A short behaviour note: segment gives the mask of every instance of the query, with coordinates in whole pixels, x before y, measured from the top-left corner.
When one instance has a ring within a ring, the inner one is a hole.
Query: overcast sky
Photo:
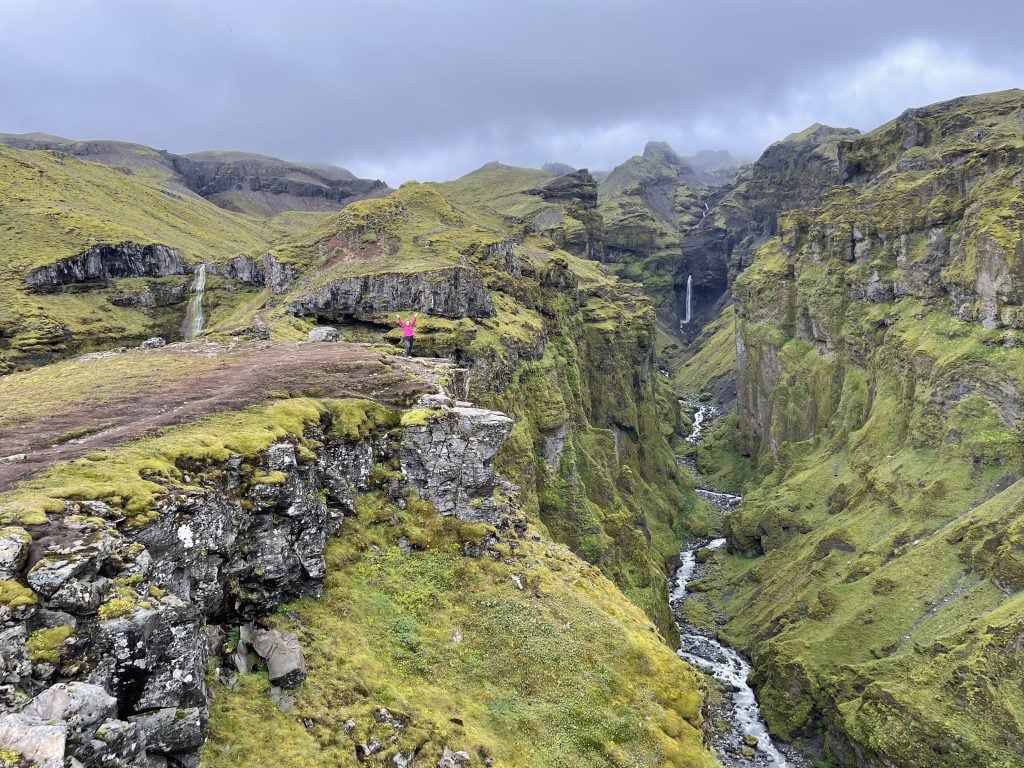
[[[338,163],[365,177],[383,178],[394,186],[408,179],[452,179],[490,160],[531,167],[551,159],[598,169],[610,169],[654,139],[669,141],[680,152],[722,148],[753,158],[769,143],[814,122],[870,129],[910,107],[960,95],[1024,86],[1024,3],[1019,0],[859,0],[841,3],[830,0],[490,0],[244,0],[0,0],[0,132],[47,132],[78,139],[109,138],[134,141],[176,152],[235,148],[296,160]]]

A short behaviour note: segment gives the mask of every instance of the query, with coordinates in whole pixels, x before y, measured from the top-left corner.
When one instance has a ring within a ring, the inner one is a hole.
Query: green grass
[[[180,250],[186,262],[219,262],[241,253],[261,254],[270,242],[292,235],[319,219],[304,217],[276,218],[273,222],[226,211],[197,196],[160,187],[157,179],[48,152],[25,152],[0,146],[0,308],[0,373],[63,358],[75,353],[135,343],[151,335],[176,333],[184,313],[184,306],[151,311],[115,306],[109,300],[117,287],[51,295],[28,294],[23,280],[31,269],[79,254],[98,243],[158,243]]]
[[[155,519],[154,501],[166,494],[168,484],[187,487],[188,466],[202,466],[225,462],[233,454],[251,458],[277,441],[302,435],[305,427],[333,416],[332,428],[342,434],[366,437],[371,425],[392,426],[396,420],[390,411],[376,404],[361,400],[325,402],[304,398],[293,398],[252,407],[243,411],[222,413],[185,426],[169,429],[156,436],[121,445],[107,451],[95,451],[80,459],[55,465],[19,484],[14,490],[0,496],[0,523],[15,522],[34,524],[45,522],[46,514],[63,511],[65,500],[102,500],[123,511],[130,525],[141,526]]]

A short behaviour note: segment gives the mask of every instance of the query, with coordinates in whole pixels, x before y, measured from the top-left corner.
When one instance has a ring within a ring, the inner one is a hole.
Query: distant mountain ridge
[[[78,141],[41,133],[15,134],[0,134],[0,143],[19,149],[57,151],[89,161],[120,168],[152,178],[175,191],[187,191],[205,198],[227,210],[267,217],[286,211],[335,211],[356,200],[386,195],[392,190],[383,181],[358,178],[347,169],[326,164],[303,164],[252,153],[236,151],[206,151],[180,155],[134,143],[104,140]]]

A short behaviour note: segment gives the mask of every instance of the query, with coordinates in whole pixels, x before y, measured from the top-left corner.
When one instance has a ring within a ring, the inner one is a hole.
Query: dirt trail
[[[0,458],[25,454],[25,459],[0,463],[0,492],[8,490],[16,483],[58,462],[77,458],[89,452],[135,438],[162,427],[179,424],[220,411],[239,409],[263,401],[276,392],[310,392],[323,397],[364,397],[392,404],[406,404],[422,393],[436,391],[438,377],[448,363],[434,359],[390,357],[352,343],[256,343],[240,345],[222,345],[200,342],[187,345],[173,345],[149,354],[199,353],[222,358],[223,364],[188,377],[162,381],[122,398],[72,404],[63,412],[0,429]],[[61,437],[99,427],[100,431],[60,443]]]

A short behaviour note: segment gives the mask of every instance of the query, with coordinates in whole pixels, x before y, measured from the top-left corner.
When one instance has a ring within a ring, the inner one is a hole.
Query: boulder
[[[309,332],[308,336],[309,342],[338,342],[340,339],[340,334],[336,328],[329,326],[318,326]]]
[[[467,764],[470,759],[470,755],[463,750],[453,751],[447,746],[445,746],[441,757],[437,763],[437,768],[461,768]]]
[[[145,349],[149,349],[160,348],[166,346],[166,340],[161,337],[153,337],[146,340],[140,344],[140,348]]]
[[[0,717],[0,746],[17,752],[37,768],[64,768],[68,727],[66,723],[46,721],[23,713],[12,713]]]
[[[294,688],[302,683],[306,676],[306,663],[297,637],[290,633],[283,633],[276,630],[258,630],[253,633],[252,649],[267,662],[269,679],[272,684],[284,688]]]
[[[35,697],[23,711],[22,714],[44,720],[57,720],[66,722],[69,730],[81,734],[92,733],[96,726],[105,720],[116,717],[118,701],[99,686],[82,682],[56,683]]]
[[[199,748],[204,741],[201,720],[201,711],[197,708],[165,708],[130,717],[130,722],[138,726],[140,735],[148,751],[164,754],[189,751]]]

